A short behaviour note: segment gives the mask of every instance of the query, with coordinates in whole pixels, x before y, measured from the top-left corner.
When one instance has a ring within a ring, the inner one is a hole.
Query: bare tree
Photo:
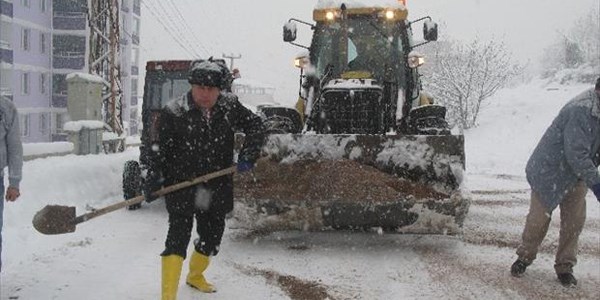
[[[590,9],[588,13],[580,18],[564,32],[558,32],[556,42],[545,49],[542,59],[543,73],[543,77],[548,78],[553,77],[559,74],[556,79],[562,82],[571,80],[582,82],[588,82],[592,80],[597,76],[600,65],[600,13],[596,8]]]
[[[465,130],[476,125],[482,102],[491,96],[499,89],[505,86],[512,77],[520,73],[522,68],[518,65],[512,63],[512,56],[503,43],[492,40],[484,43],[477,38],[468,45],[457,41],[442,41],[432,45],[425,51],[429,52],[430,59],[427,68],[423,70],[427,75],[424,79],[425,88],[433,95],[436,102],[447,107],[447,118],[450,124],[459,126]]]

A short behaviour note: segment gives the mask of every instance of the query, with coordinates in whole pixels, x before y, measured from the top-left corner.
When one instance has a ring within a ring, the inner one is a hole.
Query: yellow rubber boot
[[[176,300],[179,283],[183,262],[183,256],[175,255],[162,256],[162,300]]]
[[[209,257],[202,254],[196,251],[194,251],[191,257],[189,267],[190,271],[188,275],[186,280],[187,284],[205,293],[211,293],[216,292],[215,287],[211,284],[207,282],[203,274],[203,273],[207,268],[209,264]]]

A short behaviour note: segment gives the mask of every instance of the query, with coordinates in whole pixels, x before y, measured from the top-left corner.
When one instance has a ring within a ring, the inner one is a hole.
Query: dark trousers
[[[170,196],[166,198],[166,203],[169,214],[169,227],[165,244],[165,249],[161,255],[164,256],[175,254],[185,258],[187,253],[187,249],[191,236],[194,218],[196,221],[199,238],[195,242],[195,250],[207,256],[213,256],[218,254],[225,226],[225,212],[217,205],[213,205],[209,207],[198,208],[194,204],[194,198],[195,190],[191,189],[174,193]]]

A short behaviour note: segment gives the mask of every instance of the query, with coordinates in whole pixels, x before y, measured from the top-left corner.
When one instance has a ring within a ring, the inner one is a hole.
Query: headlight
[[[294,61],[294,63],[295,67],[303,69],[308,63],[309,62],[307,57],[306,56],[302,56],[300,57],[296,57]]]
[[[325,16],[328,21],[330,21],[334,20],[335,16],[334,12],[330,11],[329,10],[326,14],[326,16]]]
[[[387,10],[385,13],[385,15],[386,19],[390,20],[394,18],[395,14],[393,10]]]
[[[425,62],[424,56],[421,54],[414,51],[413,51],[409,53],[408,60],[408,66],[411,68],[416,68],[424,64]]]

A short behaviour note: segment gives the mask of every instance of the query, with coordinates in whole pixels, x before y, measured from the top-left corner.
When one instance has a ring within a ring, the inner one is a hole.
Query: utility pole
[[[241,59],[241,54],[239,54],[236,56],[235,56],[232,54],[229,55],[229,56],[223,53],[223,55],[222,53],[223,58],[230,59],[230,64],[229,68],[232,72],[233,69],[234,61],[236,59]]]
[[[108,84],[108,89],[103,95],[103,114],[104,122],[109,125],[113,132],[119,135],[123,133],[123,128],[121,112],[122,107],[121,98],[122,94],[121,73],[119,59],[120,26],[119,21],[119,0],[90,0],[90,7],[88,15],[88,19],[90,30],[89,72],[103,78]]]

